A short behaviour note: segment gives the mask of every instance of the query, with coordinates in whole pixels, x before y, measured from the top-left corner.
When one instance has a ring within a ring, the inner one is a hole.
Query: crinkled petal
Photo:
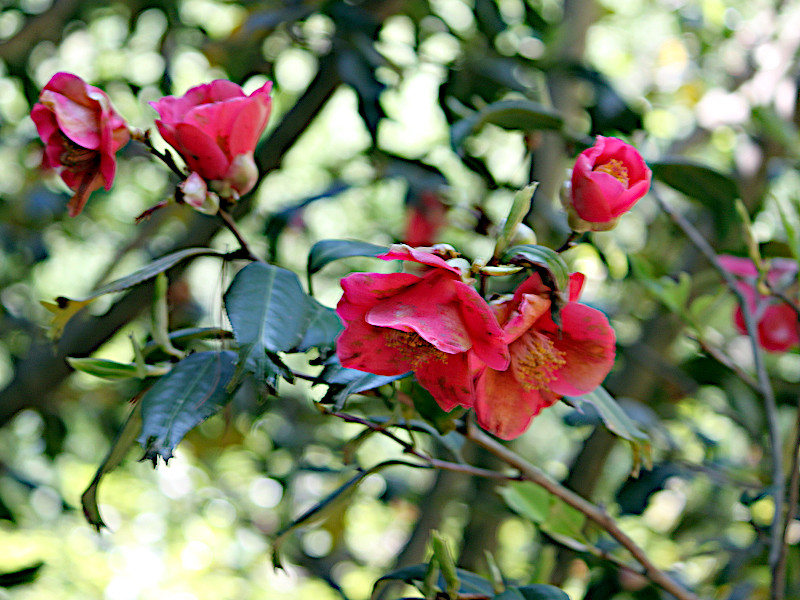
[[[466,352],[472,345],[472,341],[460,313],[454,282],[447,273],[431,271],[414,285],[395,295],[379,302],[368,311],[366,320],[370,325],[405,330],[411,329],[440,350],[447,353]]]
[[[429,252],[408,246],[404,244],[393,244],[388,252],[377,257],[386,260],[402,260],[415,262],[448,270],[460,276],[460,270],[456,267],[448,264],[444,259]]]
[[[336,351],[342,366],[379,375],[399,375],[412,370],[412,361],[408,352],[403,353],[401,348],[389,344],[387,338],[392,332],[384,328],[373,327],[361,319],[356,318],[351,320],[345,320],[345,328],[340,334],[336,342]]]
[[[52,110],[62,133],[76,144],[87,149],[98,149],[100,141],[99,107],[80,104],[59,93],[45,89],[40,93],[40,102]]]
[[[549,298],[542,295],[528,294],[524,294],[517,305],[517,309],[511,313],[508,320],[503,327],[506,343],[510,343],[517,339],[523,334],[529,330],[532,325],[550,310],[551,302]]]
[[[531,421],[542,409],[550,406],[558,400],[558,396],[545,390],[534,390],[528,391],[522,388],[510,371],[498,371],[491,369],[486,369],[476,382],[476,395],[475,408],[478,424],[484,429],[503,439],[509,440],[518,437],[527,429]]]
[[[560,352],[565,362],[554,374],[556,379],[550,384],[551,391],[559,395],[577,396],[591,391],[601,384],[614,365],[616,348],[615,334],[608,321],[607,317],[600,311],[583,304],[571,302],[561,310],[562,330],[560,336],[553,336],[552,340],[556,350]]]
[[[68,213],[70,217],[75,217],[82,211],[91,193],[101,187],[103,183],[102,177],[99,173],[87,172],[81,174],[79,180],[77,175],[71,184],[64,175],[70,175],[72,174],[64,170],[62,177],[70,188],[76,191],[68,203]]]
[[[448,412],[457,406],[472,407],[475,396],[473,379],[468,364],[468,358],[466,353],[452,354],[441,353],[441,359],[437,358],[420,363],[415,371],[415,375],[422,386],[430,392],[440,407]]]
[[[378,301],[395,295],[406,288],[419,282],[420,278],[416,275],[403,273],[382,274],[374,273],[353,273],[344,278],[340,282],[344,292],[343,299],[346,299],[346,304],[351,304],[359,306],[372,306]],[[338,306],[342,307],[342,301]],[[342,318],[348,318],[342,314]]]
[[[459,306],[463,320],[472,343],[472,349],[476,356],[486,363],[489,367],[501,370],[507,368],[510,360],[508,347],[504,339],[504,333],[486,302],[477,291],[467,284],[460,282],[454,282],[453,284],[460,302]]]

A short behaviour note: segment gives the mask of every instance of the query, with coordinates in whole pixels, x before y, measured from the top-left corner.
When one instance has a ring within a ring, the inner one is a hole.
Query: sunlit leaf
[[[205,256],[221,256],[225,253],[209,248],[188,248],[167,255],[153,261],[131,274],[111,282],[101,287],[84,297],[75,298],[57,297],[55,303],[45,302],[40,302],[46,309],[54,314],[51,324],[50,337],[55,340],[59,339],[67,322],[82,308],[101,296],[106,294],[123,291],[150,279],[174,266],[185,259],[192,257]]]
[[[232,396],[227,388],[235,369],[236,354],[230,351],[211,351],[192,354],[178,363],[170,373],[159,379],[141,399],[142,429],[138,440],[145,449],[145,458],[154,461],[160,456],[166,461],[172,457],[174,448],[188,431],[217,412],[229,402]]]
[[[535,523],[541,523],[547,518],[550,506],[551,494],[543,488],[531,482],[512,482],[500,489],[500,493],[507,505],[520,515]]]
[[[652,464],[650,439],[646,432],[642,431],[604,388],[600,386],[593,391],[577,397],[565,397],[565,400],[579,410],[587,403],[596,409],[606,427],[614,434],[630,442],[634,451],[634,472],[638,474],[639,461],[644,460],[646,466]]]
[[[102,379],[115,380],[135,378],[143,378],[139,368],[136,364],[126,363],[121,363],[107,359],[86,357],[82,358],[66,357],[67,361],[73,369]],[[171,369],[168,367],[161,367],[150,365],[145,365],[145,369],[144,376],[157,376],[166,374]]]
[[[104,476],[116,468],[122,461],[128,453],[140,432],[142,427],[141,402],[137,402],[134,406],[125,423],[113,442],[109,451],[96,472],[90,484],[80,497],[84,515],[88,522],[98,530],[105,526],[100,514],[97,502],[97,494],[100,483]]]
[[[530,209],[531,199],[539,183],[533,183],[523,188],[516,193],[512,204],[500,235],[497,240],[493,254],[494,258],[499,258],[509,245],[514,237],[518,226],[520,225]]]

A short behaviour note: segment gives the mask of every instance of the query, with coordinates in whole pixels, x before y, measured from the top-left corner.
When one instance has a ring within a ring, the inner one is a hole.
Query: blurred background
[[[765,256],[790,256],[781,211],[793,224],[798,201],[800,4],[759,0],[577,0],[153,1],[3,0],[0,4],[0,581],[0,599],[368,599],[373,582],[394,567],[423,561],[429,530],[437,527],[452,541],[461,566],[486,573],[483,550],[490,549],[509,579],[556,583],[574,599],[660,598],[642,581],[560,542],[508,509],[494,485],[459,475],[393,468],[369,477],[350,500],[322,523],[303,528],[283,544],[285,572],[273,571],[269,546],[277,530],[343,482],[343,446],[359,429],[321,416],[310,403],[325,392],[299,381],[272,394],[245,388],[232,407],[191,432],[167,467],[139,461],[138,449],[103,482],[98,498],[108,529],[96,534],[81,515],[81,498],[142,385],[70,374],[64,356],[93,356],[132,361],[131,336],[143,343],[149,330],[150,285],[101,298],[69,325],[57,347],[46,338],[49,316],[39,301],[81,296],[175,248],[203,245],[232,250],[238,245],[214,220],[173,204],[137,225],[134,217],[174,192],[175,177],[132,143],[122,152],[113,190],[94,193],[81,216],[66,217],[67,189],[54,174],[39,170],[42,147],[28,114],[42,87],[56,71],[71,71],[107,92],[118,111],[135,127],[155,130],[149,101],[222,77],[251,90],[274,80],[274,110],[256,157],[264,179],[237,208],[238,224],[257,254],[303,275],[309,247],[323,238],[349,238],[381,244],[447,242],[471,258],[491,255],[494,233],[519,186],[540,181],[527,222],[542,244],[558,248],[569,234],[557,197],[573,158],[596,134],[620,136],[636,146],[655,170],[657,193],[690,218],[717,251],[745,255],[745,240],[732,201],[741,197],[753,222],[753,233]],[[732,327],[733,296],[648,196],[610,232],[585,236],[564,258],[588,277],[584,300],[608,313],[618,335],[618,360],[606,386],[653,438],[654,467],[631,480],[632,450],[588,417],[561,405],[544,412],[514,447],[524,456],[583,495],[606,506],[661,567],[713,598],[760,598],[768,582],[765,534],[774,507],[762,494],[768,477],[761,400],[728,369],[702,352],[698,338],[750,368],[749,342]],[[216,260],[200,259],[170,275],[171,326],[226,326],[220,298],[235,271]],[[768,355],[787,440],[800,383],[800,355]],[[315,278],[315,296],[329,307],[339,299],[339,279],[349,271],[391,268],[372,259],[355,258],[330,265]],[[495,102],[525,98],[541,107],[538,119],[478,118]],[[389,443],[372,437],[356,451],[371,461],[397,453]],[[789,527],[789,572],[800,572],[800,522]],[[670,295],[678,293],[691,310],[668,310]],[[491,458],[475,453],[469,460],[492,468]],[[675,292],[680,271],[688,287]]]

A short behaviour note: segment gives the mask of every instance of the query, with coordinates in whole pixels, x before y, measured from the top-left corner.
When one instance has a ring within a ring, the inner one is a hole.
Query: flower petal
[[[476,382],[476,395],[475,408],[478,424],[484,429],[505,440],[513,439],[524,433],[532,420],[542,409],[550,406],[558,400],[558,396],[547,391],[534,390],[530,391],[523,390],[510,371],[498,371],[491,369],[486,369]]]
[[[509,351],[504,338],[504,333],[486,302],[472,287],[464,283],[456,281],[453,284],[460,302],[459,306],[462,318],[472,343],[472,349],[476,356],[492,368],[503,370],[508,367],[510,360]]]
[[[475,396],[472,374],[468,366],[468,358],[466,353],[452,354],[441,353],[442,359],[424,361],[417,366],[415,374],[421,385],[430,392],[438,404],[443,410],[448,412],[457,406],[472,407]]]

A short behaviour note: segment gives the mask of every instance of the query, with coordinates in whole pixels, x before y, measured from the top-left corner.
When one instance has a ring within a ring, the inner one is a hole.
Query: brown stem
[[[763,399],[768,427],[768,436],[770,448],[774,509],[774,514],[770,529],[769,563],[772,571],[771,594],[772,600],[781,600],[782,596],[777,595],[776,571],[783,542],[781,538],[784,506],[785,482],[781,436],[778,420],[778,411],[774,391],[766,369],[763,353],[758,343],[757,323],[751,309],[734,276],[721,266],[713,249],[697,229],[662,199],[656,189],[651,189],[652,195],[660,207],[683,232],[692,243],[705,257],[719,273],[729,288],[736,297],[744,319],[747,333],[751,343],[756,372],[757,388]]]
[[[581,234],[575,231],[571,231],[568,237],[565,241],[556,251],[557,253],[561,253],[567,250],[573,246],[575,241]]]
[[[511,466],[520,471],[522,478],[537,484],[585,515],[607,532],[626,549],[644,569],[643,576],[680,600],[699,600],[698,596],[683,587],[654,565],[642,549],[620,529],[617,524],[605,511],[581,497],[552,479],[542,471],[480,430],[473,422],[468,421],[466,437],[487,450]]]
[[[242,235],[232,217],[228,212],[221,208],[219,208],[218,215],[226,227],[234,236],[240,245],[242,251],[246,254],[248,259],[255,262],[266,262],[251,251],[247,242]]]

